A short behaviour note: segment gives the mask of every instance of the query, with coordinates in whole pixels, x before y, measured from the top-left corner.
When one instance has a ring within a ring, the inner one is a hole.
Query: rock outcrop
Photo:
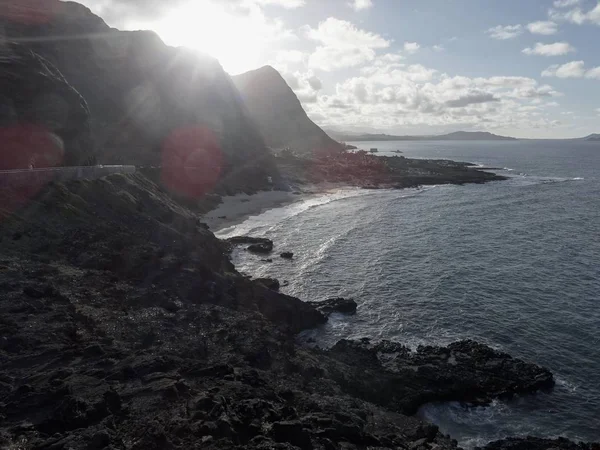
[[[54,65],[25,46],[4,40],[0,45],[0,139],[2,146],[0,153],[0,169],[27,169],[31,167],[51,167],[67,165],[87,165],[94,162],[94,146],[91,135],[90,124],[90,114],[85,100],[68,82]]]
[[[322,301],[308,302],[317,309],[326,315],[336,312],[346,314],[354,314],[357,309],[357,304],[353,299],[339,298],[333,298]]]
[[[274,278],[255,278],[254,281],[263,285],[270,289],[278,292],[281,286],[280,281]]]
[[[169,167],[161,172],[162,181],[174,190],[193,196],[225,186],[222,192],[250,191],[268,186],[268,177],[276,178],[276,170],[261,135],[248,117],[233,83],[216,60],[183,48],[173,48],[165,45],[155,33],[146,31],[124,32],[109,27],[88,9],[77,3],[47,0],[14,3],[12,13],[0,15],[0,27],[9,38],[17,39],[57,67],[67,80],[86,100],[92,117],[91,131],[98,150],[97,161],[103,164],[128,164]]]
[[[525,438],[512,438],[493,442],[484,447],[484,450],[545,450],[549,449],[560,450],[600,450],[600,443],[576,443],[563,438],[555,439],[547,439],[531,437]],[[479,447],[475,450],[481,450]]]
[[[330,373],[343,387],[346,392],[404,414],[413,414],[425,403],[443,401],[458,401],[476,405],[485,405],[495,398],[508,398],[515,394],[526,394],[542,389],[548,389],[554,386],[553,376],[548,370],[512,357],[473,341],[460,341],[445,347],[422,346],[415,352],[400,344],[387,341],[372,343],[367,339],[359,341],[341,340],[327,353],[333,358],[344,363],[344,368],[341,372],[332,367]]]
[[[280,74],[271,65],[232,77],[251,116],[258,126],[268,145],[274,149],[284,149],[288,148],[296,152],[307,153],[342,150],[343,146],[332,139],[308,117],[297,97]]]

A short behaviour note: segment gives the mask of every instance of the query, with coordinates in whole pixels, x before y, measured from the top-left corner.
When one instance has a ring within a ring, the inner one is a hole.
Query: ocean
[[[457,403],[429,404],[420,409],[420,416],[438,425],[467,448],[510,436],[566,437],[575,440],[600,441],[600,143],[573,141],[504,141],[500,142],[362,142],[353,144],[366,149],[377,147],[384,156],[400,149],[406,157],[449,159],[502,168],[493,172],[511,177],[508,181],[466,186],[430,186],[419,189],[373,191],[356,189],[345,189],[274,209],[218,233],[222,237],[244,234],[269,237],[276,243],[276,251],[294,251],[294,261],[277,258],[270,264],[240,249],[232,255],[239,271],[255,276],[271,276],[288,283],[281,291],[310,301],[340,296],[354,298],[359,306],[356,316],[333,315],[326,326],[308,335],[324,348],[343,338],[391,339],[416,348],[419,344],[445,344],[468,337],[551,369],[557,382],[554,391],[497,402],[487,407],[468,408]]]

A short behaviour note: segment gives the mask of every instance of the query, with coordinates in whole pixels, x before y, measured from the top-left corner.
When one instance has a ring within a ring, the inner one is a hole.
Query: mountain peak
[[[332,139],[308,117],[296,95],[279,72],[271,66],[267,66],[232,77],[234,82],[242,97],[251,116],[258,125],[267,143],[271,148],[278,149],[289,148],[302,152],[308,152],[320,150],[341,149],[341,145]]]

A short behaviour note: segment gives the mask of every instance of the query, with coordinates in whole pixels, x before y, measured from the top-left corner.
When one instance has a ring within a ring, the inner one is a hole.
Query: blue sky
[[[347,131],[372,131],[402,134],[427,134],[463,130],[483,130],[520,137],[539,138],[577,137],[600,131],[600,2],[596,0],[175,0],[167,3],[154,0],[84,0],[83,2],[113,26],[126,29],[153,28],[168,44],[190,46],[216,56],[231,75],[269,64],[278,69],[299,97],[311,118],[322,126]]]

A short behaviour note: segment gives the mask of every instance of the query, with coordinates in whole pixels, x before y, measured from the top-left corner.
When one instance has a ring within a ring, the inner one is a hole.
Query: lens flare
[[[177,129],[165,140],[162,151],[162,163],[161,180],[166,187],[175,193],[191,198],[199,198],[213,189],[220,178],[223,162],[223,157],[219,142],[214,132],[206,127],[198,126]]]

